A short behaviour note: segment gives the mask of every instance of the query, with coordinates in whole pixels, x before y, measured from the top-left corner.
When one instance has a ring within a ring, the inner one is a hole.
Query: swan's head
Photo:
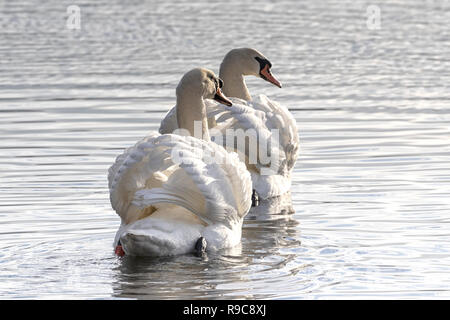
[[[244,76],[248,75],[252,75],[263,79],[281,88],[281,83],[272,75],[271,71],[272,65],[270,61],[262,54],[258,51],[254,49],[250,48],[238,48],[234,49],[227,53],[221,65],[221,73],[223,68],[233,68],[238,71]]]
[[[200,96],[204,99],[213,99],[228,106],[232,106],[232,102],[222,93],[223,81],[218,77],[210,70],[203,68],[195,68],[186,73],[182,78],[179,83],[176,90],[177,96],[179,96],[187,93],[196,95]]]

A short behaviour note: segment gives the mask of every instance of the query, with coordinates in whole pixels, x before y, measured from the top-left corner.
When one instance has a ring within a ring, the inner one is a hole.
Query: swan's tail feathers
[[[137,143],[134,147],[128,149],[116,159],[116,163],[109,170],[109,180],[111,204],[125,223],[130,222],[131,218],[140,216],[135,210],[143,210],[158,203],[169,203],[183,207],[196,215],[206,223],[229,223],[244,216],[250,208],[251,202],[251,178],[244,165],[239,160],[236,154],[230,154],[218,145],[191,137],[168,134],[164,135],[153,134]]]
[[[151,206],[163,203],[168,203],[177,205],[183,207],[201,217],[201,211],[195,203],[189,199],[184,198],[182,195],[178,194],[169,193],[166,189],[162,188],[154,188],[152,189],[145,189],[137,191],[133,200],[131,203],[142,210]],[[206,223],[210,223],[210,221],[205,221]]]
[[[191,178],[186,174],[184,170],[178,169],[173,172],[165,183],[159,188],[143,189],[136,192],[132,203],[142,210],[154,204],[169,203],[183,207],[196,215],[201,219],[208,224],[212,222],[206,213],[206,205],[204,196],[193,182]]]

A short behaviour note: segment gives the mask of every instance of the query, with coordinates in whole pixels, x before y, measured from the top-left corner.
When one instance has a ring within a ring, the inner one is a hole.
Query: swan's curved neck
[[[248,101],[252,100],[251,96],[246,85],[243,74],[239,67],[228,60],[225,59],[220,66],[220,70],[219,77],[224,81],[223,92],[226,96],[239,98]]]
[[[190,135],[203,140],[210,141],[210,137],[208,129],[208,121],[206,115],[206,108],[202,96],[189,91],[186,91],[181,94],[177,95],[177,103],[176,107],[177,119],[179,128],[183,129],[188,130]]]

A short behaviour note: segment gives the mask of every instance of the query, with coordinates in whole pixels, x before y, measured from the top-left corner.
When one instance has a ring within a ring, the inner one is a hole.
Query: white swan
[[[194,69],[184,75],[177,88],[177,114],[181,128],[193,133],[194,121],[201,121],[202,125],[203,140],[186,135],[164,134],[153,133],[119,155],[109,170],[108,178],[111,204],[121,219],[121,225],[116,234],[114,245],[117,254],[157,256],[182,254],[198,250],[215,250],[234,246],[240,242],[243,218],[249,210],[251,205],[252,184],[250,175],[236,153],[228,153],[225,149],[209,141],[204,98],[214,98],[224,103],[231,104],[222,94],[220,88],[223,82],[207,69]],[[208,155],[217,161],[209,161]]]
[[[253,100],[245,83],[244,76],[251,75],[261,78],[281,88],[281,84],[272,74],[270,70],[272,65],[268,59],[255,49],[247,48],[232,49],[225,57],[220,67],[220,76],[224,82],[223,92],[232,100],[233,106],[229,108],[212,101],[207,102],[208,123],[210,128],[214,128],[221,131],[223,144],[227,144],[226,129],[256,130],[259,139],[271,140],[273,130],[278,130],[279,136],[279,144],[270,151],[279,154],[279,161],[276,166],[277,170],[268,174],[261,174],[261,170],[268,165],[260,162],[250,166],[247,160],[247,166],[252,175],[253,187],[260,198],[265,199],[281,195],[289,191],[291,186],[291,174],[299,152],[299,138],[296,122],[292,115],[287,108],[271,100],[266,95],[259,95]],[[163,133],[168,133],[178,128],[175,106],[166,115],[162,121],[159,131]],[[249,157],[247,149],[244,156]]]

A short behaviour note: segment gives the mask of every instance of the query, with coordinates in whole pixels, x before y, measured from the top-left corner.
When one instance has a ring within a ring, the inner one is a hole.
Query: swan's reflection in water
[[[120,259],[119,263],[115,269],[115,280],[113,286],[114,296],[125,298],[154,299],[179,299],[266,298],[266,294],[253,289],[257,287],[266,287],[265,281],[273,281],[273,271],[281,268],[285,268],[287,263],[292,260],[292,254],[280,254],[279,250],[283,248],[291,248],[300,246],[299,235],[297,228],[298,222],[292,218],[293,209],[290,193],[285,196],[260,202],[260,206],[252,208],[244,222],[241,245],[215,253],[208,253],[202,256],[190,255],[156,258],[132,257],[126,256]]]
[[[257,220],[264,220],[268,219],[271,220],[275,217],[279,217],[282,215],[292,215],[295,211],[292,204],[292,200],[291,193],[289,192],[281,196],[259,201],[259,205],[255,207],[252,207],[246,217],[246,219]]]

